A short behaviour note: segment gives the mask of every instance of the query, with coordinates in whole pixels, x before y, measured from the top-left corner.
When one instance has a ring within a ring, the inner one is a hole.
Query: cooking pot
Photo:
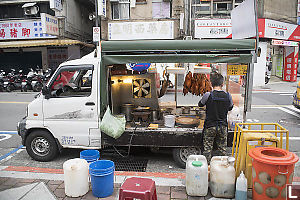
[[[132,121],[132,114],[131,114],[134,107],[134,106],[135,105],[131,104],[127,103],[129,104],[123,104],[122,107],[122,113],[125,114],[126,120],[127,122]]]
[[[159,111],[157,110],[152,110],[151,113],[151,117],[152,121],[156,121],[159,120],[160,116],[159,118]]]

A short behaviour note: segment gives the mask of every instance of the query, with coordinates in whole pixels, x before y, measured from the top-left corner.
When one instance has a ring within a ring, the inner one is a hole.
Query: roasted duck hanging
[[[210,82],[206,76],[205,74],[195,73],[193,74],[189,71],[186,76],[185,79],[183,87],[183,92],[184,96],[189,92],[193,94],[198,96],[203,95],[203,94],[212,90],[212,87]]]

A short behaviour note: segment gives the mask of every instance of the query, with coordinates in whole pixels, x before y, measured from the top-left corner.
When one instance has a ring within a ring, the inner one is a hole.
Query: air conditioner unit
[[[186,36],[185,35],[184,40],[192,40],[192,36]]]

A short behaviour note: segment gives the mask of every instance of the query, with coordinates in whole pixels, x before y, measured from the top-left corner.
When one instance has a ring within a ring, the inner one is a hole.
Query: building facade
[[[62,0],[40,0],[36,1],[16,0],[5,0],[0,2],[0,69],[8,71],[12,68],[17,70],[22,68],[25,72],[32,68],[41,68],[45,69],[49,68],[56,69],[59,64],[69,59],[79,58],[87,52],[93,49],[92,41],[92,32],[93,22],[89,20],[89,13],[94,12],[94,5],[92,1],[76,0],[60,1]]]
[[[257,0],[258,14],[258,20],[259,36],[260,40],[259,45],[261,49],[261,55],[255,65],[254,74],[254,86],[261,86],[265,84],[265,74],[268,66],[272,65],[272,74],[286,81],[296,81],[297,77],[298,55],[298,41],[300,41],[300,31],[297,23],[298,11],[298,0],[283,1],[277,0]],[[232,28],[230,16],[230,11],[244,1],[242,0],[232,0],[228,1],[224,0],[191,0],[191,7],[190,5],[191,17],[190,27],[191,35],[196,39],[209,39],[232,38]]]

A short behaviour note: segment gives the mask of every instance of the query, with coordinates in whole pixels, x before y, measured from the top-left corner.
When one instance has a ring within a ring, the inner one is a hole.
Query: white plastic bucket
[[[173,115],[165,115],[164,118],[164,126],[167,127],[173,128],[175,125],[175,116]]]
[[[64,162],[63,166],[64,174],[65,194],[70,197],[77,197],[85,195],[89,190],[88,175],[89,165],[87,161],[83,159],[77,158],[73,159],[71,159]]]

